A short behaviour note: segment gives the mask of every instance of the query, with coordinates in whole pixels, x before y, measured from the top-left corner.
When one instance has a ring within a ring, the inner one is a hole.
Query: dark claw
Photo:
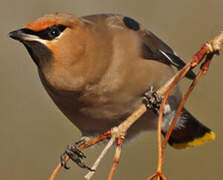
[[[60,156],[61,166],[68,170],[69,169],[71,168],[67,166],[67,162],[65,161],[67,154],[65,152]]]
[[[68,167],[66,162],[65,160],[67,155],[68,157],[80,167],[86,169],[90,171],[96,171],[92,169],[84,164],[82,161],[83,158],[87,158],[86,157],[83,152],[82,152],[78,149],[78,145],[79,146],[85,142],[85,140],[81,140],[73,144],[68,145],[65,151],[61,156],[60,161],[61,159],[61,164],[65,169],[69,169],[71,167]]]
[[[143,102],[147,107],[147,108],[152,110],[156,113],[158,114],[159,113],[159,109],[162,101],[162,98],[151,88],[150,90],[146,91],[143,95]]]

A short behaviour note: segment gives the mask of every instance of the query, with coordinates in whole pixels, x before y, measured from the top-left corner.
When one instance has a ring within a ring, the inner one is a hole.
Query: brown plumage
[[[47,92],[58,107],[67,117],[72,123],[80,129],[83,135],[92,136],[102,133],[117,125],[132,113],[142,102],[143,95],[148,89],[152,87],[156,90],[172,77],[174,72],[171,66],[172,65],[179,69],[185,65],[183,61],[177,56],[171,48],[140,24],[131,18],[119,15],[107,14],[92,15],[79,18],[73,15],[56,13],[44,16],[28,24],[22,29],[9,33],[11,37],[22,42],[27,49],[37,66],[41,81]],[[182,133],[185,132],[185,136],[176,143],[178,143],[190,141],[198,137],[202,137],[206,132],[211,132],[208,128],[200,124],[204,132],[195,135],[189,132],[197,131],[191,126],[186,126],[187,122],[198,122],[185,110],[179,119],[174,133],[179,132],[179,126]],[[129,130],[127,136],[132,137],[142,131],[156,128],[157,115],[151,111],[147,111]],[[168,101],[169,110],[164,117],[163,128],[163,133],[165,133],[172,119],[181,96],[177,86]],[[186,76],[191,79],[195,76],[191,70]],[[171,142],[175,143],[173,137]]]

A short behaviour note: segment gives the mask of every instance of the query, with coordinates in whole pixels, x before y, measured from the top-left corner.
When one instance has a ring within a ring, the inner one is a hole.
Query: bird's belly
[[[138,108],[141,103],[141,97],[136,100],[124,103],[107,103],[98,105],[84,104],[75,99],[72,100],[69,98],[66,100],[66,98],[58,97],[59,96],[53,98],[54,101],[59,108],[72,123],[81,131],[82,135],[87,136],[95,136],[105,132],[115,126],[117,126],[122,122],[133,112]],[[156,115],[151,112],[147,112],[144,116],[139,119],[133,126],[133,127],[129,129],[127,138],[133,137],[140,132],[145,130],[152,129],[156,126],[154,119],[156,119]]]
[[[71,122],[78,128],[79,128],[83,135],[88,135],[93,136],[104,132],[110,129],[114,126],[118,125],[123,121],[135,110],[139,107],[142,102],[142,97],[139,92],[132,91],[130,87],[128,85],[126,88],[131,91],[126,91],[126,89],[119,89],[115,92],[109,93],[109,95],[97,93],[86,93],[61,91],[51,87],[43,76],[40,76],[44,87],[54,102],[58,107]],[[140,131],[140,129],[150,128],[150,125],[143,124],[140,128],[135,128],[135,131]],[[138,91],[142,93],[142,90]]]
[[[84,104],[80,103],[76,104],[72,104],[66,103],[67,104],[58,103],[57,105],[73,124],[79,128],[84,135],[94,135],[102,133],[112,128],[113,127],[118,125],[124,120],[139,106],[139,102],[141,102],[141,100],[133,102],[129,102],[125,104],[117,103],[111,102],[113,103],[107,103],[98,105]]]

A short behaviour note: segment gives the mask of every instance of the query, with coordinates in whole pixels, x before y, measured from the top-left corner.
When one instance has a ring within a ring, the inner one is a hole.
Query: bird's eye
[[[52,39],[60,35],[60,30],[56,27],[58,26],[54,26],[50,27],[50,29],[48,33],[48,34]]]
[[[66,26],[60,25],[54,25],[48,28],[48,35],[50,40],[51,38],[51,40],[60,35],[62,31],[63,32],[65,30]]]

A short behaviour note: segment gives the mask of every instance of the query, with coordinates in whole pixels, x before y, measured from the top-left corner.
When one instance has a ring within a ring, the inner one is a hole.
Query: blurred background
[[[0,179],[9,180],[46,180],[59,161],[59,157],[67,145],[80,139],[80,131],[72,125],[56,107],[48,96],[40,83],[36,68],[30,57],[22,44],[7,38],[7,32],[20,28],[32,20],[47,13],[58,12],[66,12],[73,13],[79,16],[100,13],[120,13],[134,18],[143,24],[171,46],[187,62],[202,44],[223,30],[223,0],[186,0],[182,1],[176,0],[163,1],[159,0],[142,0],[138,1],[128,0],[68,0],[64,1],[54,0],[38,0],[26,1],[2,0],[0,10],[0,20],[1,24],[0,33],[0,79],[1,83],[0,90],[0,159]],[[186,106],[196,117],[215,131],[217,136],[214,142],[208,143],[203,146],[185,150],[176,150],[168,146],[165,158],[164,169],[165,174],[169,180],[206,179],[223,179],[222,169],[223,149],[223,123],[222,119],[223,84],[222,79],[223,55],[214,58],[207,76],[203,77],[195,89]],[[114,179],[123,180],[135,180],[144,179],[148,176],[153,174],[156,169],[157,161],[157,137],[155,132],[146,132],[123,148],[121,160]],[[93,180],[102,180],[106,179],[112,163],[114,147],[101,163]],[[72,164],[68,164],[72,166],[71,170],[62,170],[56,180],[69,179],[82,179],[87,172]],[[104,146],[99,145],[86,151],[88,166],[92,164]],[[186,80],[181,83],[183,89],[189,84]]]

